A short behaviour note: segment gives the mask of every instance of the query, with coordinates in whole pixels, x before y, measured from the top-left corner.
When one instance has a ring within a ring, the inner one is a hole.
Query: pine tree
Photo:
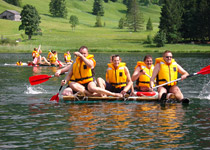
[[[181,32],[182,36],[185,40],[190,39],[188,40],[193,40],[197,39],[198,32],[197,29],[198,20],[197,15],[197,5],[196,1],[198,0],[189,0],[187,1],[183,1],[183,8],[184,8],[182,20],[183,20],[181,28]]]
[[[96,15],[104,16],[103,2],[102,0],[94,0],[93,9],[93,14]]]
[[[19,30],[25,30],[25,34],[28,35],[28,39],[30,40],[33,34],[37,32],[39,29],[40,31],[39,24],[41,23],[40,19],[41,19],[35,7],[31,5],[25,5],[22,10],[20,16],[21,14],[21,20],[22,24],[19,26]]]
[[[95,27],[102,27],[101,17],[102,16],[98,15],[96,17]]]
[[[127,20],[128,26],[131,30],[132,28],[134,32],[137,32],[139,30],[143,30],[144,26],[143,24],[144,22],[143,14],[140,12],[140,8],[137,1],[136,0],[132,0],[130,9],[127,15]]]
[[[152,22],[150,18],[149,17],[146,27],[146,29],[151,31],[152,30],[153,30]]]
[[[122,17],[123,18],[120,18],[118,27],[120,28],[118,29],[123,29],[125,27],[126,23],[126,19]]]
[[[209,27],[208,23],[208,19],[210,19],[209,14],[210,16],[210,13],[207,0],[201,0],[198,6],[198,25],[197,30],[199,31],[198,36],[199,39],[203,41],[205,41],[208,37],[208,33],[209,35],[208,30],[209,32],[208,25]]]
[[[59,17],[66,18],[67,16],[67,11],[66,4],[65,0],[51,0],[51,2],[49,4],[49,9],[51,14],[55,17]]]
[[[166,33],[165,35],[164,31],[159,31],[154,38],[154,43],[156,43],[156,46],[159,47],[164,47],[164,46],[166,42]]]
[[[166,38],[169,44],[170,43],[176,43],[181,40],[181,34],[180,30],[182,23],[182,16],[183,10],[181,5],[180,0],[165,0],[165,2],[161,10],[160,24],[159,27],[160,31],[164,31],[162,32],[166,33]]]
[[[20,0],[3,0],[6,2],[13,5],[21,7],[22,3],[22,1]]]

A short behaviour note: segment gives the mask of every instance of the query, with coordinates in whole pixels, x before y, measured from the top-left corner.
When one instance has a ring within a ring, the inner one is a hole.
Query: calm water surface
[[[31,59],[31,54],[0,54],[0,120],[0,132],[1,136],[0,141],[0,149],[199,149],[210,149],[210,80],[210,75],[198,75],[180,82],[179,85],[185,97],[191,98],[190,105],[172,104],[161,105],[156,102],[92,102],[88,103],[58,104],[50,103],[49,99],[58,92],[60,85],[60,81],[65,77],[56,78],[52,78],[48,81],[39,85],[31,86],[28,80],[30,76],[41,74],[53,75],[57,68],[55,67],[21,67],[11,66],[19,60],[26,62]],[[197,72],[204,67],[210,65],[210,54],[174,54],[177,62],[190,73]],[[97,62],[96,71],[96,77],[105,77],[106,64],[109,60],[110,53],[94,53]],[[132,74],[137,61],[143,60],[145,53],[121,53],[122,59],[127,65]],[[162,56],[161,54],[153,53],[154,58]],[[62,53],[58,56],[62,59]]]

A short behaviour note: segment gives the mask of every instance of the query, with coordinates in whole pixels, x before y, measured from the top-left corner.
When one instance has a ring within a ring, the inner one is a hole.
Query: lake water
[[[31,59],[31,54],[0,54],[0,136],[0,149],[95,149],[191,149],[210,149],[210,79],[210,75],[198,75],[187,79],[178,83],[185,97],[187,97],[191,100],[189,105],[175,104],[167,104],[163,106],[156,102],[105,102],[79,103],[67,104],[61,103],[57,104],[49,102],[50,98],[57,93],[60,86],[60,81],[65,77],[56,78],[52,78],[48,81],[39,85],[31,86],[28,80],[30,76],[41,74],[46,74],[50,75],[54,74],[57,69],[56,67],[23,67],[11,66],[19,60],[26,62]],[[210,65],[210,54],[173,54],[177,62],[190,73],[198,72],[203,68]],[[105,77],[105,72],[111,53],[94,53],[97,64],[96,67],[96,77]],[[142,61],[145,53],[120,53],[122,61],[126,62],[131,74],[132,74],[137,61]],[[158,53],[152,53],[154,58],[162,56]],[[61,60],[62,56],[60,53],[59,57]]]

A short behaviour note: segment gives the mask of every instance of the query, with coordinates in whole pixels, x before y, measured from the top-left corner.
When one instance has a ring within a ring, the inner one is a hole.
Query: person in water
[[[108,67],[106,71],[106,81],[99,77],[97,80],[98,86],[109,91],[117,93],[121,93],[124,96],[127,92],[129,93],[133,84],[133,83],[131,80],[130,74],[128,68],[126,67],[126,63],[121,62],[121,59],[119,55],[116,55],[112,56],[112,62],[110,63],[108,63]]]
[[[22,61],[19,61],[15,64],[18,66],[22,66],[23,65]]]
[[[152,56],[150,55],[145,55],[143,63],[142,61],[138,61],[134,71],[131,79],[132,79],[133,83],[135,80],[136,82],[135,90],[139,91],[146,92],[150,91],[150,79],[152,75],[154,67],[153,62]]]
[[[92,55],[88,53],[88,48],[85,46],[81,46],[78,52],[74,52],[74,54],[77,57],[75,61],[72,65],[73,65],[70,69],[69,75],[68,75],[66,80],[63,80],[61,84],[63,85],[67,83],[68,83],[69,87],[74,91],[72,92],[76,93],[78,92],[84,95],[91,96],[105,95],[117,97],[122,97],[122,94],[116,93],[111,92],[96,86],[96,84],[94,80],[94,74],[95,76],[94,69],[96,65],[96,62],[94,58],[94,55]]]
[[[189,75],[188,72],[183,69],[173,58],[172,52],[168,50],[167,50],[163,53],[163,57],[159,58],[156,58],[155,65],[152,76],[150,82],[150,86],[151,90],[154,85],[154,81],[156,77],[156,84],[159,85],[175,80],[178,78],[178,73],[182,74],[181,75],[181,79],[184,80]],[[178,100],[181,102],[190,101],[186,99],[185,99],[180,89],[177,85],[177,82],[173,82],[163,86],[159,87],[158,90],[158,96],[159,100],[163,101],[166,100],[168,92],[169,93],[173,93],[177,100]]]

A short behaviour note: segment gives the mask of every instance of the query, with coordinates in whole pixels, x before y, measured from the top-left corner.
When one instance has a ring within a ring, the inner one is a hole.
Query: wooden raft
[[[64,102],[83,101],[158,101],[158,97],[156,96],[152,97],[142,96],[130,96],[126,98],[114,97],[83,97],[67,96],[62,96],[62,98]]]

